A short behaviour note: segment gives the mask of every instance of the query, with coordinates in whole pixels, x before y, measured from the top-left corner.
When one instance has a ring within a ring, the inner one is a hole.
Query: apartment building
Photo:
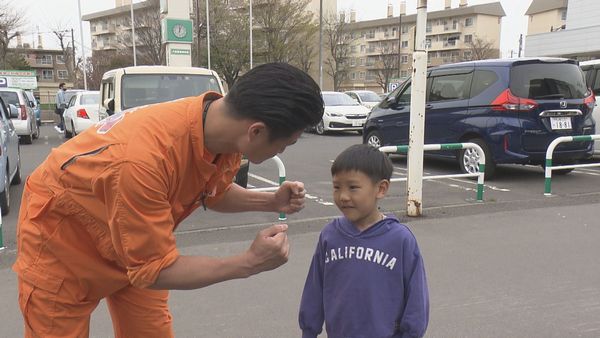
[[[415,50],[414,41],[417,14],[405,15],[405,8],[401,5],[400,16],[393,16],[392,5],[388,5],[388,18],[367,21],[355,22],[355,12],[350,14],[349,30],[351,35],[350,56],[348,62],[350,67],[347,79],[342,83],[341,90],[366,89],[381,93],[386,91],[378,82],[378,73],[382,72],[384,66],[382,61],[388,53],[399,55],[398,64],[394,66],[397,82],[410,76],[412,69],[412,54]],[[478,5],[468,5],[467,0],[461,0],[458,8],[451,8],[451,0],[445,0],[445,10],[428,12],[426,27],[426,43],[428,50],[428,65],[433,66],[473,59],[471,43],[475,41],[489,42],[489,58],[499,57],[501,21],[505,14],[500,2],[496,2]]]
[[[120,49],[128,47],[132,47],[131,30],[131,15],[130,0],[115,0],[115,8],[98,12],[92,13],[82,16],[82,20],[90,22],[90,28],[92,49],[92,53],[98,51],[111,51],[116,52]],[[142,15],[152,6],[149,1],[133,3],[134,16],[138,16]],[[144,48],[139,39],[136,39],[136,47]]]
[[[49,104],[54,103],[54,97],[58,89],[58,83],[65,82],[68,87],[72,88],[73,84],[70,80],[69,75],[62,50],[38,48],[33,48],[28,44],[19,45],[15,48],[9,48],[9,53],[19,54],[23,57],[35,72],[36,74],[38,88],[33,92],[39,97],[42,104]]]
[[[582,60],[600,58],[600,22],[598,18],[600,11],[600,1],[596,0],[533,0],[525,14],[529,16],[525,48],[525,56],[551,56],[572,58]]]

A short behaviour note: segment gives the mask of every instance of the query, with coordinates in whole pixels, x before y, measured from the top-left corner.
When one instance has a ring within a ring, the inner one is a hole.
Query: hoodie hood
[[[345,217],[340,217],[334,220],[333,224],[336,229],[345,235],[350,237],[357,238],[367,238],[372,237],[379,236],[386,233],[392,229],[398,227],[399,221],[395,215],[390,215],[386,214],[384,219],[379,221],[364,231],[360,231],[352,222]]]

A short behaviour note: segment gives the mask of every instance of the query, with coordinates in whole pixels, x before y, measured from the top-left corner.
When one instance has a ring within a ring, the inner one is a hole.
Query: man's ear
[[[250,140],[251,140],[260,136],[267,131],[266,125],[262,122],[257,121],[250,124],[248,128],[248,136]]]
[[[385,179],[384,179],[380,181],[379,180],[378,187],[377,198],[380,199],[384,198],[387,193],[388,189],[389,191],[390,181]]]

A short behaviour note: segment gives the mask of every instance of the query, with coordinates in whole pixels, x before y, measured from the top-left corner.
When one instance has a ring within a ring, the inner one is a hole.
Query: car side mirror
[[[35,107],[35,103],[33,101],[29,101],[29,105],[32,109],[33,108]]]
[[[104,100],[103,104],[106,109],[107,113],[109,116],[114,114],[115,109],[114,108],[114,98],[111,98]]]
[[[12,104],[9,104],[9,118],[19,118],[19,112],[16,106]]]

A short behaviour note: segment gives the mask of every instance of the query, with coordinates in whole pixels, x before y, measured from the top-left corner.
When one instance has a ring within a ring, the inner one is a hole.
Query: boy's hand
[[[305,195],[304,184],[301,182],[295,182],[285,181],[279,188],[275,193],[275,210],[282,213],[291,214],[297,212],[304,208],[304,199]]]
[[[251,245],[246,254],[247,254],[252,275],[265,271],[268,271],[276,268],[286,263],[288,259],[289,251],[289,243],[286,231],[288,228],[287,224],[278,224],[262,230],[258,233],[254,241]]]

